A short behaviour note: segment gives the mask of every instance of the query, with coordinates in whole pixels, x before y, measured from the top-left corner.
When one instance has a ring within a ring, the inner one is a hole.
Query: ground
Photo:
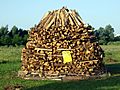
[[[23,47],[24,46],[18,47],[0,47],[0,90],[3,90],[5,87],[10,86],[23,86],[25,90],[120,90],[120,54],[120,45],[107,45],[102,47],[105,51],[105,56],[104,61],[108,71],[109,71],[111,75],[112,76],[101,79],[93,80],[89,80],[71,81],[64,82],[58,81],[44,81],[26,80],[20,79],[17,75],[18,70],[20,70],[21,62],[21,50]]]

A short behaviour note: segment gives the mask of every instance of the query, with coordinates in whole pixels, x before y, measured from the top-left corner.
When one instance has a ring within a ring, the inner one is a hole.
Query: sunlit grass
[[[113,62],[111,63],[116,62],[120,62],[120,45],[103,45],[102,47],[105,52],[104,62],[105,61],[106,63],[110,63]]]
[[[2,47],[4,46],[0,47],[0,62],[5,61],[11,61],[9,62],[16,61],[20,61],[21,53],[22,46],[20,47],[11,47],[13,46],[9,47],[4,47],[6,46]]]

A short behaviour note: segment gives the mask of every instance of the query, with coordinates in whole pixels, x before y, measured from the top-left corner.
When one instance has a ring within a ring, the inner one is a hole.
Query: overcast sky
[[[97,29],[102,26],[104,27],[105,26],[109,24],[111,24],[115,30],[115,34],[120,34],[120,0],[0,0],[0,26],[4,26],[8,24],[10,28],[14,25],[15,25],[19,28],[26,29],[28,29],[32,27],[40,22],[40,20],[45,13],[46,12],[52,10],[58,9],[64,7],[62,6],[66,6],[69,9],[76,9],[76,11],[78,11],[84,22],[91,24],[91,25]]]

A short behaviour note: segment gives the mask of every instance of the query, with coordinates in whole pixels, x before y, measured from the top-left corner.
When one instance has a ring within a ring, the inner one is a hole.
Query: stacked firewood
[[[103,56],[104,52],[100,46],[98,44],[94,35],[93,29],[91,26],[84,23],[78,13],[74,10],[68,10],[68,9],[64,7],[61,9],[52,11],[45,14],[40,23],[34,27],[33,27],[29,33],[29,36],[28,41],[25,48],[22,49],[22,54],[21,58],[22,62],[21,72],[25,73],[21,75],[25,78],[26,77],[35,76],[33,77],[48,78],[60,77],[71,76],[88,76],[99,75],[103,73],[104,73]]]

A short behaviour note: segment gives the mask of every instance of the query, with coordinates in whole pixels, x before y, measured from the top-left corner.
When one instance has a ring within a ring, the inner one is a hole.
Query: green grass
[[[105,56],[104,61],[107,63],[113,63],[120,62],[120,45],[103,45],[102,47],[105,52]]]
[[[120,90],[120,56],[119,57],[120,50],[120,46],[110,45],[106,46],[102,46],[102,47],[105,51],[106,58],[105,56],[105,58],[106,66],[108,70],[111,74],[111,77],[106,78],[102,79],[94,80],[89,80],[71,81],[66,82],[56,81],[44,81],[28,80],[20,79],[17,75],[18,70],[20,70],[21,62],[20,57],[21,59],[21,51],[22,47],[0,47],[0,90],[3,90],[4,87],[10,85],[20,85],[24,86],[26,90]],[[110,61],[109,58],[110,58],[114,59]]]
[[[20,61],[21,55],[21,51],[22,47],[14,47],[10,46],[12,47],[2,46],[0,48],[0,62],[9,62]]]

